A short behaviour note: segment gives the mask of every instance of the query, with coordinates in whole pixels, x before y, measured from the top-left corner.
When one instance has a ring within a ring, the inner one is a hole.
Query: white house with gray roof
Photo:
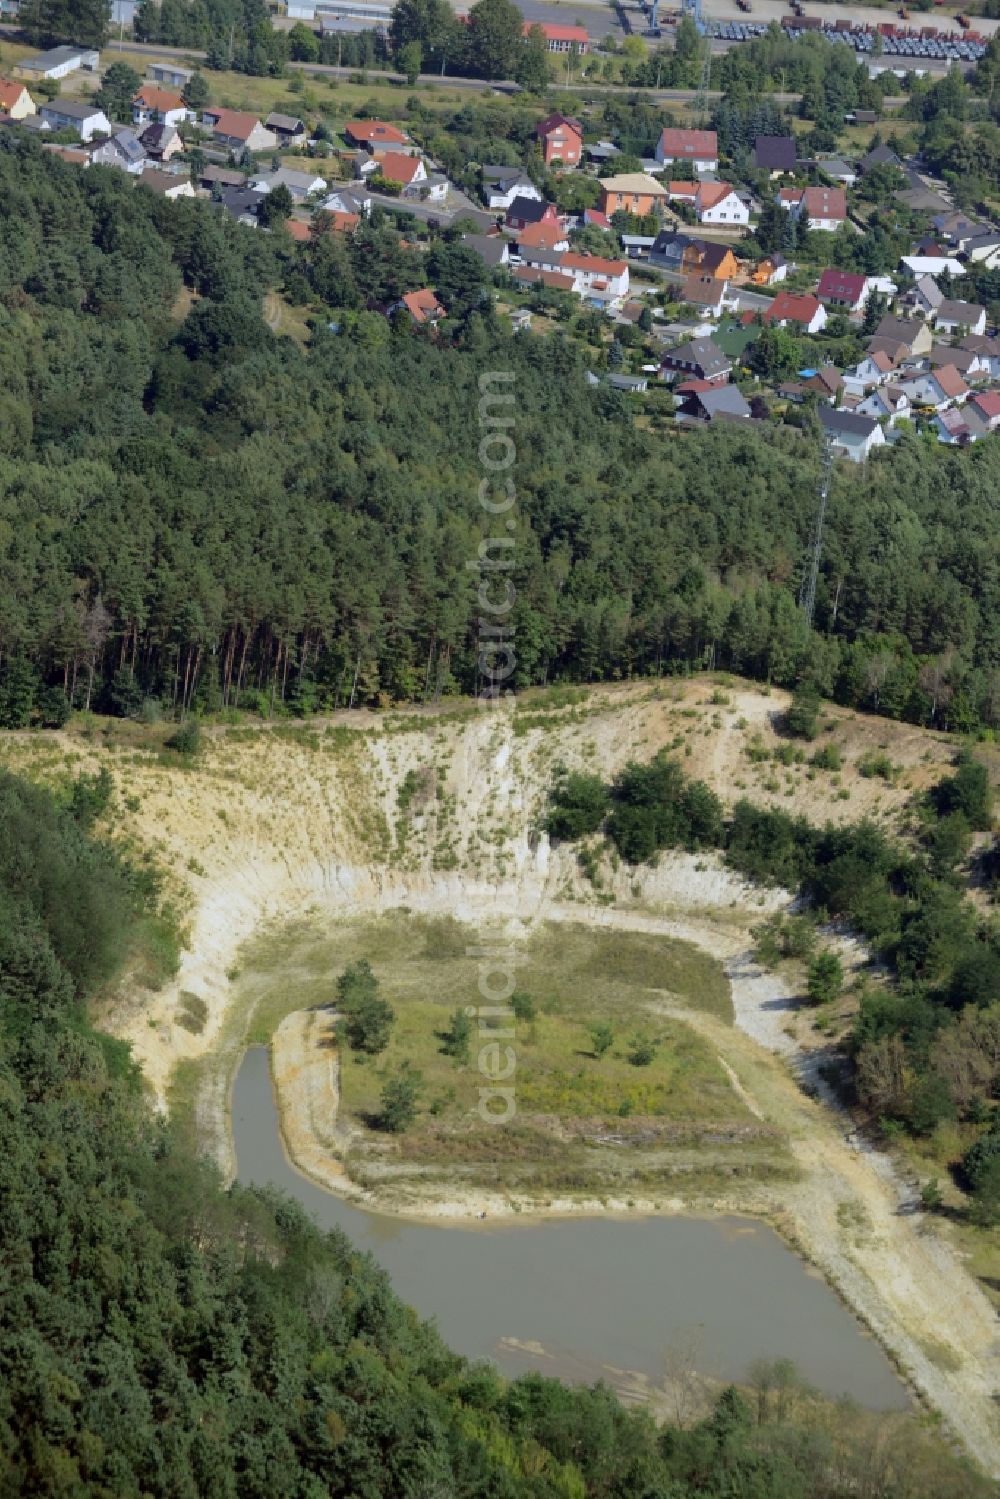
[[[488,208],[503,211],[509,208],[516,197],[529,198],[541,202],[542,194],[522,168],[487,165],[482,168],[484,197]]]
[[[934,311],[933,318],[936,330],[943,333],[953,333],[960,330],[965,334],[981,335],[985,334],[986,322],[986,312],[985,307],[959,300],[944,299]]]
[[[878,421],[871,417],[861,415],[856,412],[840,410],[824,404],[817,407],[817,414],[825,435],[835,456],[846,458],[855,463],[864,463],[874,448],[885,444],[885,435]]]
[[[275,170],[261,173],[251,178],[250,184],[255,190],[266,193],[282,186],[286,187],[294,200],[303,202],[313,194],[324,191],[327,186],[326,179],[315,173],[284,167]]]
[[[57,98],[42,105],[39,111],[39,118],[53,131],[73,130],[83,142],[88,142],[97,134],[112,135],[112,126],[103,111],[90,102]]]
[[[91,165],[109,165],[125,171],[132,175],[137,175],[141,172],[146,161],[146,151],[136,134],[130,129],[124,128],[103,139],[94,142],[90,150]]]

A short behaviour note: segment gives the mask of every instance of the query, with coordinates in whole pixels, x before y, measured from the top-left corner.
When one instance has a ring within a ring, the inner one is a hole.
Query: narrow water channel
[[[881,1349],[825,1284],[764,1225],[741,1218],[571,1219],[436,1227],[367,1212],[316,1186],[288,1164],[280,1137],[266,1048],[249,1049],[236,1078],[233,1099],[233,1130],[241,1183],[278,1185],[299,1201],[324,1227],[341,1226],[359,1248],[369,1250],[388,1271],[398,1295],[436,1323],[449,1345],[471,1358],[490,1358],[509,1374],[533,1368],[571,1380],[628,1383],[622,1372],[662,1379],[666,1349],[694,1344],[700,1371],[715,1378],[741,1380],[755,1358],[790,1358],[808,1382],[829,1396],[846,1395],[875,1410],[907,1407],[910,1398]]]

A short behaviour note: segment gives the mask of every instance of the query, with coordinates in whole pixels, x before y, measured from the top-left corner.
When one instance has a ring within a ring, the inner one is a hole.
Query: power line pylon
[[[799,596],[799,605],[805,615],[807,622],[812,626],[815,609],[818,574],[821,557],[826,511],[831,486],[833,469],[833,453],[831,444],[824,434],[821,458],[821,475],[818,504],[808,563],[803,575]]]

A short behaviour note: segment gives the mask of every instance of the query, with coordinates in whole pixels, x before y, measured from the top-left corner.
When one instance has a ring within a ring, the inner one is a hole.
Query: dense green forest
[[[1000,1070],[1000,925],[977,911],[964,892],[962,875],[974,832],[991,830],[992,796],[986,767],[963,751],[952,773],[913,806],[913,839],[908,847],[868,821],[852,826],[818,828],[802,818],[739,799],[728,819],[716,794],[663,753],[648,764],[629,764],[608,787],[592,774],[562,774],[553,785],[546,825],[551,836],[571,843],[603,830],[622,859],[634,865],[652,860],[663,848],[722,849],[728,864],[752,882],[782,885],[807,899],[807,914],[769,922],[758,934],[761,953],[769,960],[792,956],[828,966],[830,959],[817,953],[817,926],[832,920],[862,935],[884,970],[881,983],[862,983],[850,1045],[857,1097],[888,1135],[901,1128],[928,1137],[942,1121],[957,1121],[983,1133],[959,1168],[980,1222],[1000,1222],[1000,1120],[995,1103]],[[805,690],[795,698],[788,722],[791,737],[815,738],[816,700]],[[832,985],[817,983],[814,998],[832,1001],[840,996],[839,964],[831,967]],[[996,885],[997,844],[983,862],[984,883]],[[830,744],[814,750],[812,764],[833,769]],[[882,774],[887,767],[873,760],[869,773]]]
[[[155,883],[91,833],[112,792],[104,777],[80,782],[59,798],[6,774],[0,776],[0,1398],[0,1493],[42,1496],[239,1496],[365,1499],[684,1499],[688,1498],[844,1499],[860,1491],[893,1499],[966,1499],[992,1490],[911,1420],[885,1424],[848,1409],[829,1410],[796,1393],[786,1377],[761,1380],[754,1405],[730,1388],[707,1418],[689,1427],[658,1429],[646,1413],[626,1413],[606,1389],[574,1390],[532,1375],[508,1384],[489,1368],[467,1365],[395,1298],[383,1273],[339,1232],[320,1233],[293,1203],[266,1192],[221,1191],[209,1168],[187,1155],[148,1107],[126,1048],[90,1029],[85,1005],[135,954],[158,903]]]
[[[476,557],[489,523],[479,503],[479,375],[488,371],[515,374],[514,685],[676,672],[711,664],[791,685],[806,674],[837,701],[959,729],[1000,722],[1000,443],[956,451],[905,438],[887,458],[837,476],[831,501],[813,631],[795,604],[816,505],[819,440],[793,430],[643,431],[620,393],[586,385],[587,349],[571,336],[514,335],[480,296],[481,269],[443,243],[426,258],[385,224],[363,228],[350,243],[322,234],[306,245],[236,225],[207,202],[161,200],[111,168],[83,172],[6,133],[0,145],[0,313],[8,372],[0,400],[0,723],[58,722],[68,703],[133,715],[235,706],[298,712],[477,689]],[[454,314],[434,337],[378,312],[433,274]],[[271,333],[260,299],[273,286],[312,317],[310,348]]]

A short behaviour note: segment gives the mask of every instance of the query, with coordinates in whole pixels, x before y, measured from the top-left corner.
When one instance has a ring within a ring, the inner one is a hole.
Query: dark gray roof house
[[[732,360],[709,338],[698,338],[665,352],[661,361],[665,376],[686,375],[721,383],[727,380],[732,370]]]
[[[966,378],[974,378],[981,367],[981,351],[967,348],[941,344],[932,349],[926,357],[931,368],[943,368],[950,365]]]
[[[753,156],[755,169],[771,173],[795,173],[797,157],[795,140],[790,136],[757,136],[755,142]]]
[[[728,384],[711,389],[693,392],[679,409],[679,415],[683,418],[712,421],[719,420],[750,420],[751,408],[736,385]]]
[[[161,160],[167,152],[175,149],[175,142],[179,145],[180,141],[179,133],[174,126],[163,123],[154,123],[147,126],[140,134],[139,138],[147,154]]]
[[[984,306],[954,299],[944,299],[933,312],[936,326],[942,330],[963,328],[968,333],[985,333],[986,311]]]
[[[835,409],[825,405],[817,406],[817,413],[821,424],[827,432],[850,434],[860,437],[868,436],[876,424],[872,419],[844,409]]]
[[[971,218],[960,210],[951,209],[932,218],[932,226],[936,233],[952,243],[958,243],[982,234],[990,226]]]
[[[835,453],[854,462],[863,462],[873,447],[882,445],[885,440],[884,432],[876,420],[847,410],[837,409],[825,404],[820,404],[817,409],[819,420],[829,444]]]
[[[524,227],[541,221],[545,216],[550,206],[547,202],[540,200],[518,195],[512,201],[506,213],[507,220],[518,227]]]
[[[42,135],[50,133],[52,126],[37,113],[17,118],[7,115],[0,116],[0,122],[5,128],[15,127]]]
[[[278,136],[280,142],[297,142],[306,138],[306,128],[304,122],[300,119],[282,113],[272,112],[264,122],[266,128]]]
[[[671,229],[661,229],[649,249],[649,261],[680,271],[684,253],[692,245],[692,238]]]
[[[491,235],[467,233],[462,236],[461,243],[476,251],[489,267],[494,268],[506,264],[509,258],[510,241],[498,235]]]
[[[608,383],[611,388],[634,393],[644,393],[648,388],[648,377],[644,375],[636,375],[612,373],[608,375]]]
[[[841,157],[830,156],[818,159],[816,163],[817,168],[830,178],[849,186],[853,185],[857,177],[857,173],[854,167]]]
[[[239,222],[255,226],[257,225],[260,204],[267,195],[259,191],[245,187],[223,187],[213,201],[228,214]]]
[[[1000,230],[989,228],[973,235],[966,243],[966,253],[970,255],[978,248],[988,248],[1000,245]]]
[[[870,170],[874,165],[888,165],[902,169],[902,161],[895,152],[888,146],[883,144],[874,148],[860,159],[859,168],[862,174]]]
[[[493,183],[504,183],[508,182],[512,184],[522,179],[527,179],[527,173],[523,167],[491,164],[484,164],[481,169],[484,182]]]

